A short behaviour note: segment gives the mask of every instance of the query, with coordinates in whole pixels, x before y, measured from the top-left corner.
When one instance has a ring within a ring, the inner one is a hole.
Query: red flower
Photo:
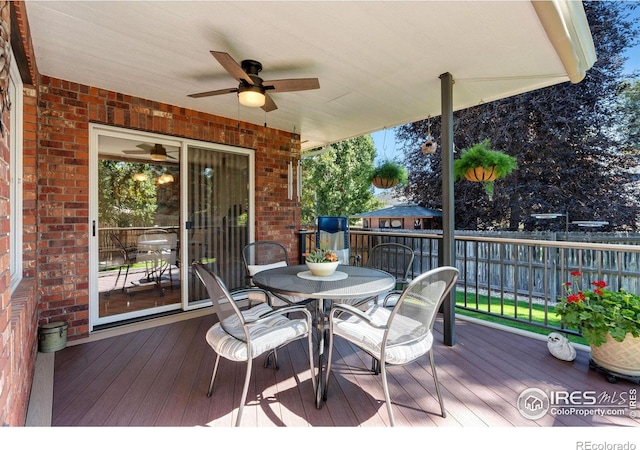
[[[570,272],[570,274],[572,277],[580,277],[582,276],[581,272],[577,271],[574,271]]]
[[[567,297],[567,301],[570,303],[575,303],[580,302],[583,298],[578,294],[572,294]]]
[[[597,288],[602,289],[604,289],[607,285],[607,283],[601,280],[597,281],[595,281],[591,283],[591,284]]]
[[[572,283],[569,281],[564,284],[568,287],[572,286]]]

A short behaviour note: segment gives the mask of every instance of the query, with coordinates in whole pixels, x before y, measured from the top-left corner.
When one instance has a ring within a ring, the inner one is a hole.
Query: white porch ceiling
[[[439,75],[450,72],[455,80],[453,98],[455,110],[582,77],[596,59],[581,2],[544,2],[543,22],[531,1],[330,1],[326,2],[304,1],[26,1],[38,69],[41,74],[244,121],[300,133],[303,150],[441,114]],[[211,57],[210,50],[227,52],[238,61],[254,58],[263,64],[261,75],[265,80],[306,77],[319,77],[319,90],[271,94],[279,109],[266,114],[262,109],[239,106],[235,94],[196,99],[186,96],[194,93],[237,86],[237,82]]]

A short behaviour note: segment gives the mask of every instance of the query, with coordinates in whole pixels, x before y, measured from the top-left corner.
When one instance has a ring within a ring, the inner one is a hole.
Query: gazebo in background
[[[393,230],[400,229],[414,230],[431,229],[442,229],[442,214],[440,211],[432,210],[416,204],[410,203],[404,203],[374,211],[359,214],[350,216],[350,219],[355,219],[362,222],[363,229],[389,229]]]

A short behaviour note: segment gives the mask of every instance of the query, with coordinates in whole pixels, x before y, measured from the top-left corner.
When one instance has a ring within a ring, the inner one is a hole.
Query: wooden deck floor
[[[244,377],[244,364],[222,360],[213,398],[207,398],[206,393],[215,357],[204,338],[206,331],[214,322],[215,316],[209,315],[66,348],[56,353],[52,419],[52,426],[183,426],[231,427],[234,422]],[[588,368],[588,354],[580,352],[574,362],[559,361],[548,353],[546,342],[458,320],[456,346],[449,347],[442,345],[441,323],[437,323],[435,357],[447,412],[447,418],[441,418],[427,356],[408,366],[389,368],[391,392],[397,426],[414,427],[540,427],[563,426],[639,426],[640,422],[629,417],[628,408],[624,417],[592,415],[547,415],[534,421],[521,416],[517,407],[517,398],[525,388],[538,388],[544,391],[593,391],[623,398],[638,385],[621,379],[617,384],[608,383],[603,375]],[[306,427],[325,426],[348,427],[385,427],[388,423],[380,377],[367,372],[371,359],[343,341],[338,341],[328,400],[322,409],[316,409],[303,343],[293,343],[279,353],[280,371],[262,367],[261,358],[255,363],[242,425],[266,427]]]

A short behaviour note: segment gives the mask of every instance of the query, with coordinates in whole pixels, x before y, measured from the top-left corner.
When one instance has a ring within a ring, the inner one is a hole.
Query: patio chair
[[[126,247],[115,233],[111,232],[109,236],[112,242],[121,255],[123,262],[119,265],[117,276],[113,286],[105,295],[110,295],[111,293],[117,286],[123,267],[127,268],[126,269],[122,288],[123,292],[126,290],[126,283],[130,267],[136,262],[137,254],[137,248],[133,246],[131,247]]]
[[[245,245],[242,251],[243,260],[247,274],[248,284],[252,287],[252,278],[254,274],[267,269],[278,267],[289,266],[289,261],[288,252],[283,244],[273,241],[258,241]]]
[[[382,243],[373,247],[369,253],[366,266],[379,269],[391,274],[396,278],[396,289],[395,296],[388,294],[385,298],[385,306],[393,306],[401,293],[409,283],[409,275],[414,259],[414,253],[413,249],[403,244],[395,243]]]
[[[314,394],[316,383],[314,373],[312,338],[312,315],[304,306],[289,306],[274,310],[265,301],[242,312],[236,302],[239,297],[245,295],[249,291],[261,291],[264,297],[269,296],[266,291],[256,288],[234,291],[232,296],[220,278],[201,262],[194,262],[192,266],[195,272],[206,288],[219,321],[206,332],[206,340],[217,355],[207,395],[211,397],[218,367],[221,356],[231,361],[246,361],[247,367],[241,399],[235,426],[240,426],[244,404],[246,400],[252,368],[252,361],[259,356],[277,349],[295,340],[307,338],[309,364]],[[302,318],[292,319],[284,315],[295,312],[304,314]]]
[[[264,270],[278,267],[289,266],[289,261],[288,252],[283,244],[273,241],[257,241],[246,245],[243,249],[242,254],[243,260],[247,274],[248,285],[253,286],[252,279],[255,274]],[[280,306],[284,303],[290,305],[298,303],[306,299],[299,297],[287,296],[279,294],[270,293],[272,306]]]
[[[316,248],[329,249],[336,252],[340,261],[340,264],[349,265],[351,260],[349,244],[349,230],[347,217],[337,216],[319,216],[317,219]]]
[[[458,278],[459,272],[456,268],[447,266],[434,269],[424,273],[413,279],[400,296],[392,310],[387,309],[380,305],[373,305],[364,312],[350,305],[340,304],[334,306],[329,316],[329,351],[323,397],[326,401],[334,340],[335,336],[339,336],[367,353],[377,360],[380,366],[384,394],[391,426],[395,425],[388,386],[386,369],[387,365],[404,365],[414,361],[428,352],[436,390],[440,405],[442,417],[447,417],[438,380],[432,351],[433,339],[432,331],[437,312]]]

